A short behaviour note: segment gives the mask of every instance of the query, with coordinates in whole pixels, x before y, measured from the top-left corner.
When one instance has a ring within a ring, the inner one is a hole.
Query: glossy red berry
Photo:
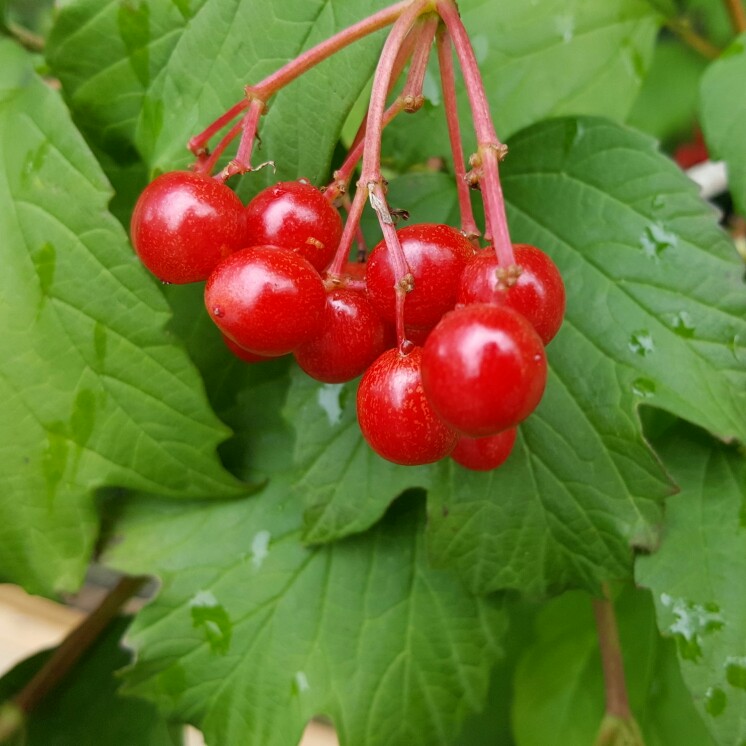
[[[246,245],[271,245],[299,252],[304,257],[321,273],[329,265],[339,244],[343,228],[340,215],[324,194],[308,182],[302,181],[279,182],[261,191],[246,207],[245,214]]]
[[[514,249],[516,263],[523,269],[516,283],[506,291],[497,290],[497,259],[492,249],[485,249],[472,258],[464,270],[461,279],[458,299],[460,303],[505,303],[529,319],[546,346],[553,339],[561,325],[565,310],[565,290],[563,281],[558,269],[549,256],[535,247],[525,244],[515,244]]]
[[[404,307],[404,324],[414,327],[432,327],[438,322],[444,313],[453,308],[457,300],[459,278],[474,250],[472,244],[461,234],[449,226],[434,224],[419,224],[405,227],[397,232],[409,268],[414,280],[414,289],[407,294]],[[395,322],[395,279],[389,249],[382,240],[373,250],[369,258],[366,279],[368,293],[382,316],[391,322]]]
[[[220,330],[246,350],[269,357],[289,353],[320,331],[326,302],[326,295],[320,276],[300,254],[271,247],[261,246],[241,250],[229,256],[217,266],[208,279],[205,290],[205,303],[209,314]]]
[[[259,355],[243,348],[234,341],[225,335],[221,333],[222,338],[225,344],[233,354],[244,362],[252,364],[268,360],[266,356]]]
[[[131,237],[134,248],[144,265],[163,282],[180,284],[205,280],[218,263],[229,254],[243,246],[243,204],[230,188],[210,177],[191,172],[175,171],[163,174],[148,185],[138,199],[131,220]]]
[[[321,330],[317,335],[298,347],[294,354],[299,365],[311,378],[328,383],[338,383],[351,380],[362,374],[374,360],[380,356],[393,342],[389,337],[386,326],[366,296],[362,292],[341,288],[328,291]]]
[[[541,340],[529,322],[513,309],[503,305],[474,304],[460,307],[446,315],[431,333],[424,348],[422,363],[422,379],[424,390],[438,415],[462,434],[474,437],[491,435],[513,427],[526,418],[537,406],[545,388],[547,369],[544,347]]]
[[[456,433],[438,418],[423,392],[420,368],[422,348],[416,348],[405,357],[396,349],[388,350],[369,367],[360,383],[357,399],[358,422],[363,435],[373,450],[384,458],[397,464],[410,465],[432,463],[448,455],[454,448],[457,438]]]
[[[512,451],[516,438],[517,432],[515,428],[511,428],[495,435],[478,438],[472,438],[465,436],[460,437],[451,455],[452,459],[462,466],[471,470],[482,471],[489,471],[502,465],[507,459]]]

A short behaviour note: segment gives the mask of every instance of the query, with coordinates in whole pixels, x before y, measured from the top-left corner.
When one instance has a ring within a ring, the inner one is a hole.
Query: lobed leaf
[[[643,441],[635,411],[642,402],[676,413],[724,437],[746,437],[745,297],[740,259],[693,187],[675,165],[656,152],[650,139],[599,119],[553,121],[532,128],[515,139],[503,172],[513,239],[542,247],[557,261],[568,288],[568,304],[565,325],[547,350],[551,372],[546,394],[537,412],[522,425],[519,447],[506,466],[488,476],[466,475],[454,466],[444,465],[431,496],[431,547],[441,561],[457,564],[475,588],[495,589],[504,584],[540,591],[556,583],[593,585],[596,579],[629,573],[630,546],[654,548],[660,500],[668,489],[659,467]]]
[[[191,0],[123,2],[119,0],[73,0],[64,4],[59,11],[45,49],[45,56],[52,71],[60,80],[76,121],[88,137],[118,162],[125,163],[138,159],[133,147],[136,126],[145,97],[154,79],[167,63],[182,33],[206,0]]]
[[[653,591],[660,632],[675,639],[684,680],[709,730],[719,744],[742,744],[746,738],[746,603],[741,587],[746,570],[746,461],[742,452],[714,441],[694,428],[678,427],[656,441],[656,446],[668,468],[681,487],[681,493],[669,501],[665,535],[658,553],[637,559],[636,580]]]
[[[333,719],[342,743],[376,746],[449,744],[466,714],[482,706],[503,623],[502,611],[494,601],[472,597],[452,573],[431,569],[425,556],[423,513],[416,502],[399,503],[372,532],[317,549],[303,547],[300,534],[300,513],[288,479],[278,476],[253,499],[174,509],[175,505],[132,502],[118,525],[125,540],[110,550],[108,561],[131,573],[155,573],[163,584],[159,596],[139,614],[128,637],[139,657],[127,676],[127,692],[151,699],[167,716],[195,724],[204,732],[208,744],[274,746],[297,743],[308,719],[321,713]]]
[[[0,275],[0,394],[4,403],[0,436],[0,576],[40,593],[75,589],[83,576],[98,528],[92,492],[103,486],[128,486],[177,497],[232,496],[245,491],[218,463],[213,450],[229,433],[208,408],[201,385],[185,354],[162,329],[169,318],[168,307],[128,246],[121,225],[106,211],[111,189],[55,93],[33,74],[27,55],[8,41],[0,43],[0,127],[5,135],[0,153],[0,254],[4,271]]]
[[[490,474],[471,473],[447,461],[429,469],[429,545],[436,562],[458,567],[473,590],[482,592],[508,587],[539,595],[554,587],[595,586],[600,579],[630,575],[633,547],[654,548],[661,518],[660,500],[674,489],[643,437],[635,409],[644,402],[668,410],[730,438],[746,436],[746,371],[743,346],[746,304],[739,258],[692,185],[674,164],[656,152],[650,139],[601,119],[556,120],[530,129],[513,139],[503,174],[514,240],[539,245],[557,261],[568,287],[566,324],[547,350],[551,370],[546,394],[539,408],[521,427],[517,447],[505,466]],[[319,385],[295,382],[289,400],[289,421],[297,423],[296,456],[308,502],[307,531],[312,540],[329,540],[369,526],[403,487],[428,486],[425,470],[404,470],[373,460],[352,424],[352,388],[341,389],[347,399],[336,423],[329,420],[317,398],[325,395]],[[428,210],[446,215],[452,208],[452,196],[443,191],[441,177],[434,177]],[[339,481],[351,455],[363,466]],[[412,200],[423,201],[425,177],[420,176]],[[393,181],[392,194],[406,207],[405,193]]]

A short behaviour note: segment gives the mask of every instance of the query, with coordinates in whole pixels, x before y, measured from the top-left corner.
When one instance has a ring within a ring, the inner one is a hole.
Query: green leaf
[[[430,470],[423,467],[403,469],[378,457],[360,437],[356,415],[357,384],[318,384],[296,368],[284,416],[298,431],[294,457],[298,467],[298,475],[293,487],[302,498],[305,506],[305,521],[304,540],[311,543],[324,542],[366,529],[378,520],[395,497],[410,487],[430,487]]]
[[[655,444],[667,466],[681,487],[681,493],[669,501],[665,536],[657,554],[638,559],[636,575],[638,582],[651,589],[655,600],[659,626],[663,634],[672,636],[676,643],[684,679],[712,735],[722,744],[742,744],[746,737],[746,600],[742,588],[746,570],[746,458],[735,449],[713,441],[704,434],[691,428],[678,427]]]
[[[670,144],[692,138],[697,116],[697,93],[701,76],[707,65],[707,60],[676,39],[661,38],[656,48],[652,65],[631,111],[628,123]]]
[[[630,573],[629,545],[652,547],[660,515],[656,501],[667,491],[659,470],[643,441],[634,409],[642,402],[665,409],[726,437],[746,438],[746,371],[744,351],[746,304],[740,259],[694,188],[675,165],[656,152],[652,140],[602,120],[557,121],[533,127],[511,141],[511,155],[503,170],[513,239],[543,247],[557,261],[568,288],[568,304],[565,325],[547,350],[551,372],[543,404],[522,426],[517,450],[504,467],[489,475],[467,474],[453,465],[443,464],[430,497],[431,545],[439,560],[459,566],[474,588],[495,589],[507,584],[539,592],[555,584],[593,584],[596,580]]]
[[[746,216],[746,139],[743,134],[743,124],[746,117],[746,102],[743,95],[743,84],[746,77],[746,33],[740,36],[723,54],[720,58],[709,66],[702,80],[700,91],[700,107],[703,131],[712,156],[726,161],[729,185],[737,210]]]
[[[98,146],[109,153],[119,162],[131,161],[137,157],[132,148],[138,118],[141,112],[145,95],[153,80],[168,61],[184,29],[206,0],[192,0],[169,2],[154,0],[73,0],[61,7],[44,53],[52,70],[60,80],[77,123]]]
[[[296,454],[308,507],[307,529],[314,542],[360,530],[376,520],[399,489],[429,485],[429,544],[436,562],[458,567],[475,592],[512,587],[538,595],[558,586],[594,586],[603,578],[630,576],[633,546],[653,548],[661,518],[659,501],[673,489],[642,436],[635,408],[649,403],[695,421],[726,437],[746,437],[746,369],[743,365],[746,309],[741,265],[735,251],[688,179],[643,136],[600,119],[559,120],[537,126],[514,138],[503,174],[514,240],[533,243],[548,251],[561,268],[569,292],[566,324],[547,350],[551,372],[543,404],[521,427],[516,449],[503,468],[488,474],[465,471],[448,460],[425,471],[390,466],[372,457],[352,422],[352,386],[332,389],[305,381],[294,384],[287,411],[288,421],[297,427]],[[451,214],[454,194],[444,189],[444,176],[417,175],[390,183],[397,205],[406,209],[409,186],[415,206],[426,202],[431,216]],[[336,422],[326,414],[320,399],[335,391],[343,394]]]
[[[590,597],[586,593],[572,592],[547,604],[538,617],[535,641],[524,653],[516,671],[513,722],[517,746],[564,746],[568,744],[593,744],[604,714],[604,684],[599,650]],[[631,710],[643,734],[646,746],[714,746],[681,678],[674,645],[657,634],[653,604],[648,594],[627,588],[615,602],[627,688]]]
[[[118,527],[124,542],[111,549],[108,560],[117,566],[158,575],[162,585],[160,596],[138,615],[128,639],[137,651],[137,661],[127,676],[127,692],[149,698],[168,716],[195,724],[205,733],[208,744],[274,746],[297,743],[307,719],[321,713],[333,719],[342,744],[377,746],[448,744],[467,713],[482,706],[504,621],[497,603],[469,595],[452,573],[430,569],[425,556],[423,515],[417,501],[401,501],[374,531],[318,550],[305,548],[300,540],[300,511],[287,479],[280,476],[252,499],[175,509],[176,504],[130,503]]]
[[[205,4],[180,37],[168,61],[148,90],[139,124],[137,142],[152,168],[167,169],[186,162],[184,143],[242,97],[244,85],[255,84],[303,51],[387,4],[381,0],[359,0],[337,3],[327,0],[225,0]],[[270,109],[261,126],[262,144],[254,160],[274,160],[278,170],[248,177],[253,188],[271,181],[303,175],[318,184],[326,177],[330,160],[346,114],[371,73],[382,42],[379,33],[334,56],[287,87],[272,100]]]
[[[61,79],[76,119],[94,141],[121,163],[138,157],[132,146],[143,155],[151,171],[185,166],[190,160],[185,147],[188,140],[242,97],[244,86],[258,82],[304,50],[388,4],[383,0],[356,0],[339,4],[330,0],[196,0],[167,3],[150,0],[123,3],[118,0],[74,0],[62,10],[51,36],[47,56],[56,75]],[[358,43],[315,68],[275,97],[261,127],[262,141],[254,161],[272,159],[278,168],[246,178],[242,191],[255,191],[270,181],[302,175],[319,184],[327,177],[328,165],[346,114],[372,71],[382,40],[381,32]]]
[[[121,684],[115,672],[129,663],[131,656],[118,645],[130,619],[120,618],[107,629],[56,688],[49,692],[27,718],[24,730],[18,739],[19,746],[100,746],[104,744],[118,744],[135,746],[176,746],[183,742],[178,731],[174,731],[151,704],[139,699],[120,696],[118,690]],[[0,680],[0,702],[15,696],[52,655],[52,650],[37,654],[17,665]]]
[[[170,317],[166,303],[135,257],[118,222],[106,210],[111,190],[56,94],[33,75],[26,55],[10,42],[0,42],[0,128],[4,134],[0,174],[0,255],[4,272],[0,274],[0,393],[4,405],[0,428],[0,526],[0,576],[44,593],[75,589],[82,578],[97,533],[92,491],[107,485],[127,486],[175,496],[236,495],[243,490],[215,459],[214,447],[229,434],[208,408],[200,382],[184,353],[162,329]]]
[[[487,0],[462,0],[459,5],[477,55],[498,134],[505,140],[520,129],[549,117],[565,115],[601,115],[621,120],[626,119],[651,64],[661,17],[645,0],[571,0],[545,0],[535,3],[518,0],[504,0],[498,3]],[[399,117],[386,131],[384,154],[400,167],[435,156],[451,158],[437,71],[433,65],[424,92],[430,100],[417,116]],[[474,149],[474,139],[469,124],[471,117],[464,90],[460,85],[459,103],[467,152]],[[424,129],[429,134],[425,139],[420,134]]]
[[[671,161],[657,153],[654,140],[609,123],[592,119],[546,123],[528,130],[512,142],[512,156],[503,169],[513,238],[545,247],[560,264],[569,294],[565,337],[549,351],[591,361],[598,354],[614,362],[616,383],[622,398],[611,409],[631,407],[636,401],[660,407],[724,437],[746,438],[746,298],[742,263],[733,245],[718,226],[710,206],[699,199],[696,188]],[[577,347],[568,345],[574,336],[580,337]]]

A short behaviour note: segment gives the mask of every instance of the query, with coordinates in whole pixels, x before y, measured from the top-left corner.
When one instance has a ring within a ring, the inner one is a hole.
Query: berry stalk
[[[402,59],[401,51],[405,49],[407,40],[413,39],[414,50],[409,49],[412,59],[403,90],[386,110],[383,115],[382,130],[402,111],[413,113],[419,109],[424,101],[422,93],[427,65],[438,22],[436,16],[418,22],[419,27],[408,34],[398,56],[392,72],[389,92],[398,77],[407,58]],[[356,168],[364,152],[365,136],[367,131],[368,117],[367,113],[351,146],[345,161],[334,174],[334,181],[327,190],[327,196],[332,199],[345,192]]]
[[[251,170],[251,156],[258,129],[259,121],[265,109],[264,101],[255,98],[250,100],[248,111],[243,117],[241,129],[242,133],[236,157],[221,171],[217,178],[224,182],[232,175],[241,174]]]
[[[308,70],[354,42],[395,22],[408,8],[411,0],[404,0],[386,8],[341,31],[289,62],[255,86],[247,86],[246,90],[249,95],[266,100]]]
[[[316,65],[358,40],[392,24],[410,4],[410,0],[402,0],[341,31],[298,56],[254,86],[245,87],[246,98],[235,104],[206,128],[203,132],[190,139],[187,148],[199,158],[203,158],[208,141],[221,129],[229,123],[244,110],[251,107],[253,101],[257,100],[264,105],[270,97]],[[233,127],[221,143],[221,153],[242,128]],[[200,167],[199,171],[207,171],[204,167]]]
[[[462,143],[456,95],[455,77],[452,53],[452,44],[447,29],[441,27],[437,36],[437,47],[442,91],[450,144],[453,158],[461,220],[461,228],[465,235],[475,244],[480,233],[474,217],[470,195],[470,189],[467,181],[466,168]]]
[[[474,164],[480,175],[480,183],[489,237],[492,241],[501,268],[509,272],[515,264],[515,260],[507,223],[502,188],[500,183],[498,163],[508,150],[498,139],[492,120],[486,95],[474,51],[453,0],[437,0],[437,8],[451,37],[462,71],[473,117],[478,146]]]
[[[410,31],[403,43],[400,49],[395,63],[389,88],[389,94],[393,88],[395,83],[399,78],[405,67],[411,58],[415,43],[416,34]],[[354,148],[363,141],[367,125],[368,112],[366,111],[354,139],[350,146],[350,149]]]
[[[103,632],[119,613],[124,604],[139,591],[147,579],[143,577],[123,577],[101,602],[62,642],[45,663],[12,700],[0,705],[0,740],[4,741],[23,727],[25,718],[67,675],[83,655],[99,638]]]
[[[384,239],[390,253],[395,277],[397,338],[401,350],[405,351],[404,304],[406,293],[412,289],[413,283],[386,199],[381,171],[381,143],[386,97],[397,53],[413,22],[431,7],[431,0],[415,0],[399,18],[394,25],[384,45],[375,74],[370,100],[368,121],[364,143],[363,164],[359,191],[367,191],[370,202],[377,215]]]

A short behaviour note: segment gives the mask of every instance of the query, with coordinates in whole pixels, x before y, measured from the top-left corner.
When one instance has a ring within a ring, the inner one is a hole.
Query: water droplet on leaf
[[[696,331],[689,314],[685,311],[682,311],[673,317],[673,329],[676,334],[684,338],[692,338]]]
[[[271,537],[270,531],[262,530],[257,533],[254,537],[251,545],[252,563],[255,568],[259,569],[270,552],[268,550]]]
[[[709,687],[705,695],[705,709],[711,716],[716,717],[722,714],[726,707],[727,703],[727,697],[724,691],[718,687]]]
[[[632,333],[628,344],[630,351],[642,357],[649,355],[655,351],[655,347],[651,334],[646,330],[639,330]]]
[[[293,677],[292,688],[293,693],[297,695],[309,691],[310,687],[307,676],[304,671],[297,671]]]
[[[655,223],[646,227],[640,239],[640,244],[646,256],[652,259],[659,260],[665,251],[676,246],[678,239],[675,234],[667,230],[660,223]]]
[[[333,426],[339,424],[342,417],[341,397],[343,386],[342,384],[324,384],[319,390],[317,396],[317,401],[320,407],[323,409],[327,416],[329,424]]]
[[[213,652],[223,655],[227,654],[230,647],[233,626],[223,606],[219,604],[213,593],[209,591],[199,590],[189,602],[193,627],[203,630],[207,642]]]
[[[656,385],[652,380],[644,378],[638,378],[633,382],[632,387],[633,394],[643,398],[649,398],[655,395]]]
[[[674,622],[669,626],[669,630],[676,640],[680,655],[687,660],[696,661],[702,657],[702,642],[704,637],[721,629],[724,625],[723,617],[717,604],[709,602],[704,605],[678,598],[674,598],[665,593],[660,596],[661,603],[674,614]]]
[[[725,662],[726,676],[728,683],[735,687],[746,690],[746,656],[741,657],[728,657]]]

